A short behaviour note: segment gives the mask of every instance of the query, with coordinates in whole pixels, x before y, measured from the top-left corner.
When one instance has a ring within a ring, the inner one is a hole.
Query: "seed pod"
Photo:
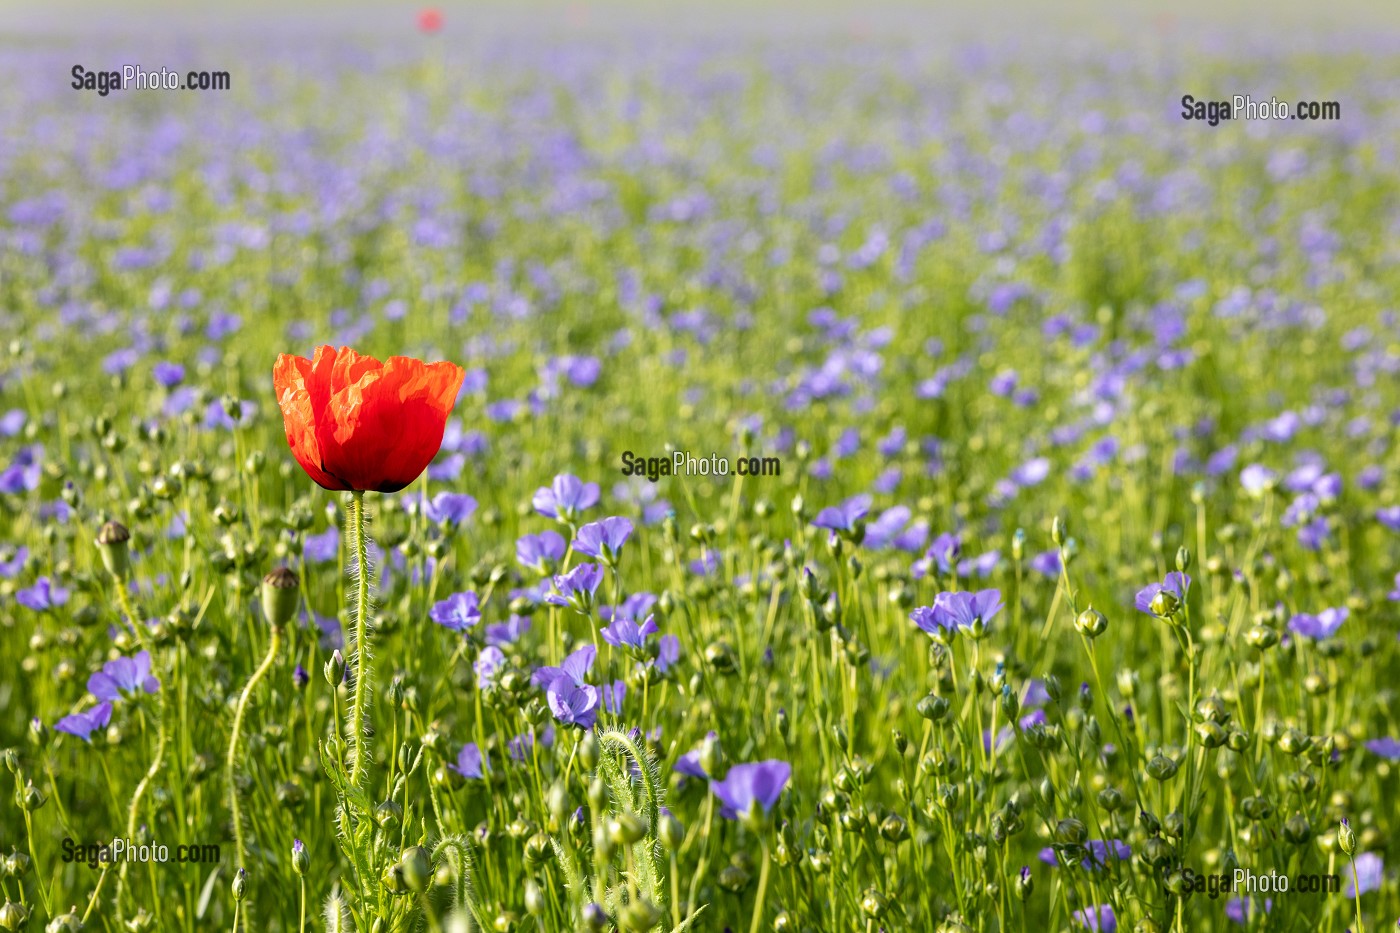
[[[118,580],[124,582],[128,578],[130,570],[129,561],[129,548],[130,532],[125,526],[115,521],[107,521],[99,531],[96,541],[103,564],[108,573]]]
[[[29,911],[24,905],[7,900],[0,907],[0,927],[7,931],[21,931],[27,927],[29,920]]]
[[[1086,637],[1092,639],[1101,635],[1106,631],[1108,620],[1102,613],[1090,606],[1080,613],[1075,620],[1076,630]]]
[[[938,722],[946,716],[950,707],[949,701],[945,698],[934,694],[930,694],[920,699],[917,704],[917,710],[922,717],[931,722]]]
[[[1312,827],[1308,819],[1302,813],[1297,813],[1286,821],[1283,828],[1283,835],[1290,842],[1299,846],[1307,844],[1313,837]]]
[[[1159,754],[1150,760],[1146,767],[1147,774],[1156,780],[1165,782],[1176,775],[1178,768],[1177,762],[1171,758]]]
[[[1078,819],[1071,818],[1058,821],[1054,831],[1054,836],[1057,842],[1062,845],[1081,845],[1088,839],[1088,830],[1084,823]]]
[[[298,590],[299,582],[296,574],[285,565],[272,570],[262,581],[261,596],[263,613],[269,624],[275,629],[282,629],[295,613],[299,596]]]

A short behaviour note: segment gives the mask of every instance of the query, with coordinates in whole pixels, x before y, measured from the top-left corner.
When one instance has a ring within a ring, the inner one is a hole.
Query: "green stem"
[[[246,861],[246,845],[242,823],[239,797],[235,777],[237,751],[244,715],[253,690],[271,667],[281,646],[282,632],[281,627],[274,627],[266,656],[245,685],[236,708],[226,765],[227,776],[236,844],[236,867],[243,868]]]
[[[352,494],[351,522],[355,552],[358,590],[355,611],[356,632],[355,636],[356,674],[350,725],[354,753],[350,779],[352,784],[358,784],[364,761],[364,732],[366,695],[367,623],[369,592],[369,580],[367,544],[364,532],[365,520],[363,491],[356,490]]]
[[[753,914],[751,920],[750,933],[758,933],[761,927],[771,859],[768,844],[765,836],[762,846],[762,862],[760,872],[759,882]]]

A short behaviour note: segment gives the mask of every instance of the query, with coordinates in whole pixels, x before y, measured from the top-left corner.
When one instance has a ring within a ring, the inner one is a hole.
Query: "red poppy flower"
[[[441,12],[436,8],[429,7],[421,10],[418,16],[418,25],[421,31],[427,33],[435,33],[441,29],[443,22],[443,18]]]
[[[291,451],[307,474],[325,489],[391,492],[400,490],[417,479],[440,449],[447,419],[464,378],[464,369],[450,362],[425,363],[415,358],[395,356],[383,362],[345,347],[320,346],[311,359],[281,353],[274,367],[274,384]]]

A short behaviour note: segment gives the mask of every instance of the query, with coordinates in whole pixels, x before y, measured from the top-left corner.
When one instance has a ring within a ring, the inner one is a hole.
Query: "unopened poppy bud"
[[[400,860],[403,870],[403,879],[408,888],[415,893],[420,893],[426,890],[432,879],[433,872],[431,855],[427,849],[419,844],[403,850]]]
[[[1052,542],[1058,546],[1062,545],[1066,534],[1065,521],[1058,515],[1052,519],[1051,534]]]
[[[288,567],[282,566],[275,569],[264,577],[261,590],[261,597],[263,613],[269,624],[276,629],[281,629],[290,621],[296,611],[299,595],[299,583],[297,575]]]
[[[608,821],[607,827],[609,835],[614,843],[620,846],[633,844],[645,837],[647,830],[646,822],[633,813],[624,813]]]
[[[389,800],[380,803],[376,808],[374,815],[375,822],[382,828],[391,829],[398,826],[402,819],[402,807],[397,801]]]
[[[685,828],[679,818],[669,811],[665,811],[662,815],[658,829],[658,835],[663,845],[672,852],[677,852],[685,840]]]
[[[775,715],[777,731],[785,744],[791,744],[791,722],[790,717],[785,707],[780,707]]]
[[[601,777],[595,777],[588,787],[588,798],[589,806],[596,812],[600,812],[608,803],[608,787]]]
[[[409,889],[404,877],[404,870],[402,862],[396,862],[384,869],[381,878],[381,882],[386,890],[392,895],[402,895],[408,893]]]
[[[245,869],[240,867],[236,873],[232,883],[232,891],[235,901],[241,901],[245,896],[247,884],[247,873]]]
[[[108,573],[120,581],[125,581],[129,575],[129,549],[130,533],[126,527],[116,521],[107,521],[99,531],[96,541],[103,564]]]
[[[1343,818],[1341,821],[1337,837],[1338,844],[1345,855],[1350,856],[1355,852],[1356,844],[1355,834],[1351,828],[1347,819]]]
[[[304,876],[309,866],[309,854],[303,842],[299,839],[294,839],[291,851],[291,864],[294,871],[298,876]]]
[[[1081,634],[1088,638],[1096,638],[1106,630],[1108,622],[1106,618],[1102,613],[1090,606],[1080,613],[1075,620],[1075,627]]]
[[[945,698],[935,694],[931,694],[920,699],[917,705],[917,710],[922,717],[932,722],[938,722],[946,716],[950,707],[949,701]]]
[[[577,747],[580,763],[585,770],[591,771],[597,767],[599,756],[597,741],[592,731],[586,731],[579,742]]]
[[[1274,629],[1265,625],[1257,624],[1246,630],[1244,637],[1247,644],[1259,650],[1266,650],[1277,645],[1279,641],[1279,635]]]

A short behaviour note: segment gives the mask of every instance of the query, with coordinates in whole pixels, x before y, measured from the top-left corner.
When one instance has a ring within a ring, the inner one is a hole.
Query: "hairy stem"
[[[353,492],[352,508],[350,518],[356,562],[356,573],[358,589],[355,610],[355,653],[356,675],[350,719],[351,740],[353,744],[353,759],[350,782],[357,785],[364,765],[364,732],[366,696],[366,674],[369,601],[369,575],[363,492],[358,490]]]
[[[236,867],[244,867],[246,860],[246,845],[242,823],[239,797],[235,777],[237,751],[244,715],[253,690],[271,667],[280,649],[282,634],[280,627],[274,627],[267,654],[252,675],[243,690],[236,708],[227,758],[226,767],[236,844]]]

